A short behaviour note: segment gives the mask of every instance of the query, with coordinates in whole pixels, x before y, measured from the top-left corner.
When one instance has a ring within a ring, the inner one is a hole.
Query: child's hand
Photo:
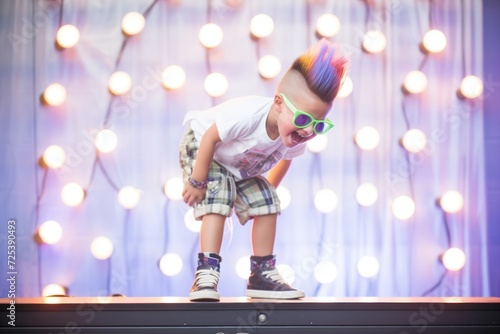
[[[200,203],[205,197],[206,193],[206,189],[199,189],[192,187],[189,183],[184,186],[184,187],[182,195],[183,197],[184,202],[193,207]]]

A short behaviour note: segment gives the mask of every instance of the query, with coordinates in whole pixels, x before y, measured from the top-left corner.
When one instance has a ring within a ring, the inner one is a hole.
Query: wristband
[[[206,180],[201,182],[196,180],[191,177],[189,177],[188,180],[189,184],[194,188],[199,189],[205,189],[207,186],[208,181]]]

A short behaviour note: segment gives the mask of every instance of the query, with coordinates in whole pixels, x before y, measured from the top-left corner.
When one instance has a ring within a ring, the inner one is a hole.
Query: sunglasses
[[[284,101],[287,106],[294,114],[293,123],[296,128],[302,129],[308,127],[313,123],[313,130],[316,135],[324,134],[334,127],[334,125],[329,119],[321,120],[317,120],[309,114],[296,108],[283,93],[280,93]]]

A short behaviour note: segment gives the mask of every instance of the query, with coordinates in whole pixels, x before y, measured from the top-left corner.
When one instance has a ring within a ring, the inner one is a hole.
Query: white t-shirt
[[[221,141],[215,147],[214,160],[224,167],[234,175],[236,180],[239,180],[263,174],[273,167],[282,159],[290,160],[304,153],[305,149],[305,143],[289,148],[283,145],[280,136],[275,140],[270,139],[266,130],[266,120],[273,102],[273,98],[254,96],[248,96],[229,100],[207,110],[188,112],[184,119],[184,124],[189,123],[196,139],[200,141],[203,135],[212,124],[216,123]]]

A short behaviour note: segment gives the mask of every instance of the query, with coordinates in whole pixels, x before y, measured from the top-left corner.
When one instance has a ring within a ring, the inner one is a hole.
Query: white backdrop
[[[351,96],[337,100],[329,117],[337,126],[328,135],[328,146],[321,154],[309,152],[295,161],[282,184],[291,192],[291,203],[280,216],[276,244],[278,263],[289,265],[295,272],[295,285],[309,296],[402,296],[438,295],[483,296],[489,295],[486,250],[485,187],[481,100],[460,100],[455,93],[465,75],[482,75],[481,2],[472,0],[414,1],[409,0],[323,1],[231,1],[163,0],[157,1],[63,0],[9,1],[0,2],[0,29],[3,49],[0,55],[0,158],[0,206],[2,218],[1,249],[7,249],[6,221],[16,219],[17,260],[17,296],[39,296],[45,284],[56,283],[68,287],[70,296],[88,296],[120,293],[130,296],[186,296],[192,282],[199,237],[184,226],[184,216],[189,208],[181,201],[167,199],[162,188],[167,180],[181,175],[178,165],[177,149],[183,132],[182,119],[187,111],[206,108],[231,98],[251,94],[271,96],[278,79],[263,80],[256,69],[260,56],[271,54],[280,58],[282,75],[294,59],[316,40],[315,26],[318,16],[331,12],[341,20],[340,32],[333,38],[351,58],[350,77],[355,85]],[[222,251],[222,275],[219,289],[224,297],[244,294],[246,281],[237,276],[234,268],[239,257],[250,255],[250,225],[240,227],[234,219],[233,230],[227,228]],[[439,54],[426,55],[418,49],[424,33],[431,28],[440,29],[447,37],[447,48]],[[39,225],[48,220],[58,221],[64,233],[59,244],[39,245],[32,239]],[[178,90],[165,90],[158,81],[164,68],[173,64],[181,66],[187,74],[186,84]],[[57,170],[43,169],[38,162],[47,146],[55,144],[62,146],[68,156],[64,167]],[[260,40],[250,38],[249,23],[254,14],[265,13],[274,19],[275,29],[270,36]],[[219,46],[208,51],[198,42],[199,29],[209,21],[220,25],[225,37]],[[418,128],[427,135],[428,145],[421,153],[407,153],[398,142],[409,128]],[[53,43],[59,26],[72,23],[80,30],[80,41],[72,49],[58,50]],[[118,146],[114,152],[97,156],[93,144],[96,131],[109,127],[118,135]],[[462,212],[446,215],[435,202],[446,190],[458,190],[466,200]],[[145,12],[146,24],[141,34],[127,38],[121,31],[120,22],[128,11]],[[466,266],[458,272],[447,272],[438,258],[448,247],[460,247],[466,254]],[[417,95],[405,95],[400,88],[407,73],[419,69],[427,75],[427,91]],[[388,40],[385,51],[371,55],[361,49],[362,34],[374,28],[383,32]],[[116,69],[131,74],[132,90],[124,96],[112,96],[107,89],[108,79]],[[204,90],[204,78],[211,72],[224,73],[230,85],[223,97],[211,98]],[[372,126],[380,132],[380,144],[372,151],[361,151],[352,139],[363,126]],[[48,107],[39,101],[44,89],[55,81],[67,89],[67,101],[60,107]],[[59,198],[63,185],[75,181],[85,189],[85,199],[79,207],[67,207]],[[391,211],[392,200],[401,195],[411,196],[416,204],[415,214],[408,220],[397,219]],[[314,206],[314,195],[323,188],[334,190],[339,201],[335,212],[319,213]],[[101,234],[113,242],[114,252],[108,260],[96,260],[89,251],[92,240]],[[159,257],[168,252],[178,254],[184,264],[179,275],[165,276],[158,268]],[[117,191],[128,184],[142,190],[138,206],[128,211],[118,204]],[[373,183],[378,189],[377,203],[367,208],[356,203],[355,190],[363,182]],[[314,266],[327,259],[337,267],[337,277],[332,283],[319,284],[314,277]],[[357,272],[358,260],[367,255],[377,258],[380,270],[373,278],[364,278]],[[5,297],[9,288],[2,282],[0,296]],[[1,256],[1,268],[7,268],[7,257]]]

